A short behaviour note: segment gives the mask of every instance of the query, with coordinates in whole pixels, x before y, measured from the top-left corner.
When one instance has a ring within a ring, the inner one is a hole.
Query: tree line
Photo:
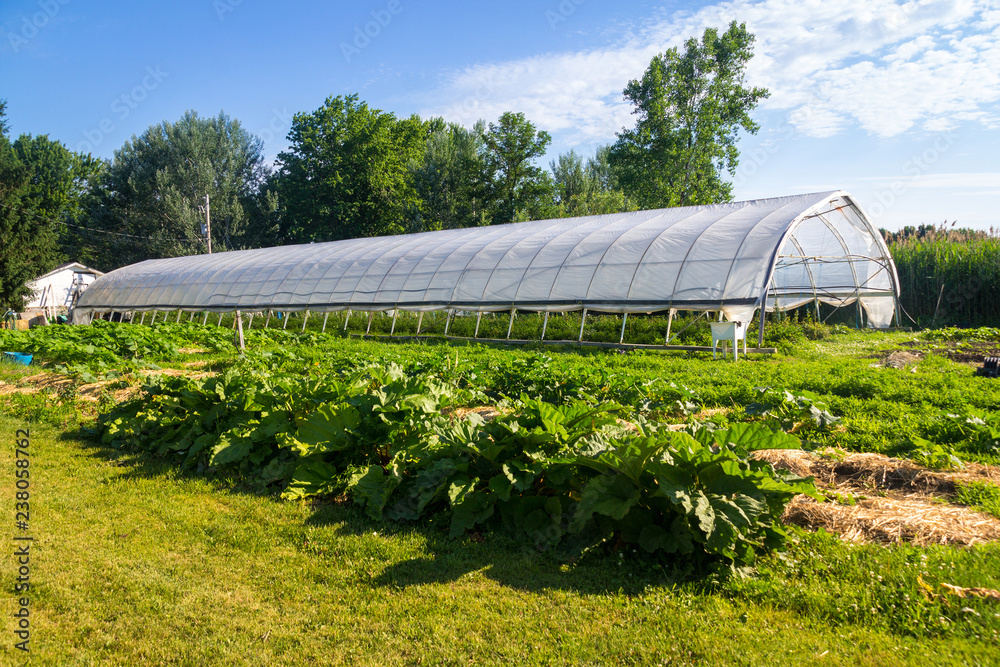
[[[206,118],[191,110],[174,122],[164,121],[125,142],[108,161],[76,153],[46,136],[9,138],[4,101],[0,108],[0,305],[18,306],[26,293],[24,283],[69,258],[105,271],[147,259],[207,252],[204,205],[209,198],[213,251],[251,248],[509,223],[517,221],[730,201],[732,188],[724,174],[734,174],[738,161],[737,132],[757,132],[751,113],[768,91],[745,84],[745,67],[753,55],[754,36],[734,21],[724,32],[708,28],[702,36],[654,57],[642,77],[628,83],[623,96],[633,105],[636,122],[588,157],[569,150],[541,169],[537,163],[551,145],[551,136],[517,111],[467,127],[439,118],[402,117],[370,106],[354,94],[331,96],[315,111],[295,113],[287,138],[290,145],[271,166],[266,163],[262,141],[225,113]]]

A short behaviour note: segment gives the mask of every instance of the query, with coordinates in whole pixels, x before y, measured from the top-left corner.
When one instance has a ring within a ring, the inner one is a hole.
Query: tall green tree
[[[745,69],[753,54],[754,36],[734,20],[723,34],[712,28],[706,29],[700,42],[692,37],[686,43],[683,53],[674,48],[654,57],[641,79],[631,81],[624,91],[625,98],[634,104],[638,121],[633,129],[620,132],[610,154],[610,161],[626,194],[634,198],[642,208],[706,204],[730,201],[733,185],[723,179],[722,172],[734,174],[738,163],[737,134],[740,129],[753,134],[759,127],[750,117],[759,100],[768,97],[766,89],[746,86]]]
[[[425,144],[426,126],[417,116],[398,120],[394,114],[371,108],[355,95],[329,97],[323,106],[311,113],[295,113],[289,134],[290,148],[279,155],[280,175],[278,186],[282,208],[282,232],[285,242],[325,241],[403,233],[421,203],[411,179],[411,170],[422,158]]]
[[[72,152],[62,144],[45,136],[20,135],[12,144],[7,135],[8,127],[5,116],[5,103],[0,105],[0,236],[0,306],[21,310],[25,297],[30,296],[25,283],[52,269],[67,257],[60,249],[60,239],[66,238],[70,229],[67,224],[78,212],[81,197],[88,181],[100,166],[98,160]]]
[[[412,183],[421,202],[420,208],[413,208],[414,216],[408,223],[406,231],[420,231],[459,228],[488,224],[489,216],[489,193],[485,162],[483,158],[485,123],[480,121],[470,129],[455,123],[445,123],[443,119],[434,118],[429,121],[423,157],[412,169]]]
[[[504,112],[496,123],[490,123],[483,139],[483,157],[491,195],[491,224],[500,224],[519,219],[536,219],[552,215],[554,211],[554,184],[548,173],[534,164],[533,159],[542,156],[552,139],[546,131],[538,131],[523,113]]]
[[[96,228],[101,232],[90,232],[94,243],[100,245],[101,251],[95,261],[97,268],[110,269],[147,259],[205,253],[208,240],[203,233],[205,196],[209,197],[213,252],[271,245],[274,240],[269,230],[268,201],[259,195],[269,173],[264,163],[262,141],[224,113],[205,119],[193,111],[187,111],[180,120],[151,126],[143,134],[128,141],[118,150],[91,193],[84,210],[81,225]]]
[[[558,204],[557,215],[564,217],[594,215],[636,210],[636,204],[617,187],[617,181],[608,163],[608,146],[597,148],[595,156],[586,161],[573,150],[550,163]]]
[[[28,169],[30,176],[22,198],[22,208],[38,218],[49,221],[48,229],[39,231],[46,236],[46,241],[58,245],[63,258],[86,263],[92,259],[93,249],[84,231],[76,223],[82,215],[82,205],[88,190],[99,176],[105,165],[101,160],[69,150],[63,143],[51,140],[45,135],[21,135],[13,144],[13,149],[18,158]]]

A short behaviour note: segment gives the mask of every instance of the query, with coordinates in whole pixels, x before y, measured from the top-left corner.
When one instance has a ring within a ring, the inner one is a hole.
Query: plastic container
[[[26,366],[30,365],[34,355],[23,353],[4,351],[3,356],[4,360],[10,362]]]

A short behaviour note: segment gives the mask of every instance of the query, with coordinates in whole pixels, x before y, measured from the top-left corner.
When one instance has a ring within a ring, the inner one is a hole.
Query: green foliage
[[[1000,486],[990,482],[981,482],[971,481],[969,482],[961,482],[956,485],[955,502],[967,505],[976,509],[990,514],[1000,520]]]
[[[1000,237],[982,234],[969,235],[942,228],[929,230],[924,235],[907,237],[892,244],[890,248],[898,273],[903,307],[921,326],[938,326],[949,323],[965,323],[994,325],[1000,323],[1000,311],[994,297],[1000,289]]]
[[[4,134],[0,133],[0,252],[0,311],[9,308],[20,311],[30,294],[25,284],[55,267],[62,259],[59,242],[66,228],[59,224],[76,214],[83,189],[98,167],[98,163],[88,156],[82,156],[67,149],[62,143],[50,140],[47,136],[21,135],[12,145]]]
[[[644,209],[717,203],[731,200],[732,185],[721,179],[722,170],[734,175],[738,162],[737,135],[739,128],[754,134],[759,128],[750,115],[759,100],[768,97],[766,89],[745,87],[745,69],[752,56],[754,36],[734,20],[723,34],[712,28],[705,29],[701,42],[693,38],[687,40],[683,54],[676,47],[654,57],[642,78],[630,82],[624,92],[626,99],[633,103],[638,120],[635,128],[621,132],[609,156],[625,193]]]
[[[407,231],[412,232],[469,227],[486,224],[489,220],[489,195],[485,169],[483,140],[486,126],[481,120],[469,130],[455,123],[447,123],[436,117],[428,122],[428,133],[422,159],[411,166],[411,177],[421,205],[411,209],[411,217],[407,223]]]
[[[797,446],[796,439],[761,425],[743,424],[715,431],[693,426],[690,433],[675,432],[636,416],[637,424],[627,429],[618,420],[628,409],[605,398],[619,395],[651,414],[672,396],[690,397],[690,393],[674,385],[618,380],[614,375],[582,376],[537,388],[536,369],[528,369],[519,383],[512,372],[503,390],[509,394],[516,385],[535,387],[558,402],[524,395],[506,401],[515,410],[486,423],[474,413],[465,418],[446,417],[447,409],[483,399],[481,391],[467,386],[471,378],[486,376],[484,369],[463,369],[446,358],[433,367],[425,362],[406,368],[393,364],[348,365],[316,375],[268,369],[267,357],[250,355],[243,363],[217,377],[197,379],[162,377],[149,381],[144,398],[119,407],[101,417],[101,440],[110,446],[143,448],[197,469],[234,468],[263,480],[281,482],[289,499],[345,491],[374,519],[415,520],[446,513],[452,537],[481,526],[506,524],[538,546],[573,557],[605,543],[633,543],[650,552],[674,553],[683,558],[721,558],[732,563],[752,562],[758,552],[781,547],[785,534],[777,521],[786,503],[795,493],[813,492],[810,482],[774,473],[770,466],[749,459],[749,452],[761,447]],[[585,389],[596,380],[605,384],[596,390]]]
[[[774,427],[789,431],[812,428],[822,430],[827,429],[840,423],[840,419],[829,412],[826,404],[813,394],[795,395],[788,391],[765,387],[757,387],[755,401],[744,406],[746,414],[760,418]]]
[[[279,154],[280,176],[277,186],[283,209],[281,214],[282,238],[286,243],[303,243],[397,234],[406,231],[407,220],[420,205],[410,173],[411,165],[420,159],[424,150],[426,127],[416,116],[400,120],[394,114],[371,108],[356,95],[329,97],[322,107],[311,113],[295,113],[289,134],[290,150]]]
[[[542,155],[552,140],[546,131],[536,131],[535,127],[522,113],[504,112],[496,123],[490,123],[483,137],[484,150],[483,154],[492,205],[491,225],[511,222],[520,215],[520,219],[542,219],[551,216],[552,191],[553,185],[547,173],[532,163],[533,159]]]
[[[92,188],[86,203],[80,224],[114,233],[92,235],[88,242],[94,250],[92,262],[99,268],[108,270],[151,258],[180,256],[207,252],[206,241],[203,232],[205,195],[209,196],[213,250],[238,249],[267,245],[273,241],[268,214],[275,204],[260,193],[269,172],[264,164],[262,141],[225,113],[202,119],[195,111],[188,111],[176,123],[166,122],[151,126],[139,136],[125,143]]]

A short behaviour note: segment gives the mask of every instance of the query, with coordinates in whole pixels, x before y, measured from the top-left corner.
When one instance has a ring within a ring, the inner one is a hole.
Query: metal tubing
[[[444,335],[447,336],[449,328],[452,315],[454,311],[449,308],[446,319],[446,323],[444,331]]]
[[[157,314],[157,311],[153,311],[153,316],[151,320],[151,327],[155,322]]]
[[[306,325],[310,312],[309,310],[306,310],[305,313],[302,327],[301,331],[303,334],[306,328]]]
[[[506,337],[509,341],[512,330],[512,327],[514,319],[515,313],[515,309],[513,306],[511,309],[510,320],[507,335]]]
[[[208,311],[204,311],[203,323],[203,326],[207,323]]]
[[[144,321],[146,315],[146,311],[143,311],[140,321],[140,325],[141,325],[145,322]]]
[[[585,320],[587,315],[588,309],[584,307],[582,315],[580,329],[579,331],[578,342],[582,342],[582,336],[583,338]]]
[[[672,308],[668,310],[668,322],[667,329],[665,337],[665,346],[669,344],[672,322],[675,312]]]
[[[323,323],[321,333],[325,333],[325,330],[327,325],[327,321],[330,314],[328,310],[325,314]]]
[[[268,310],[266,316],[264,329],[268,328],[270,319],[272,314],[272,310]]]
[[[366,335],[370,334],[370,329],[372,324],[374,313],[374,311],[369,311],[368,324],[367,322]]]
[[[477,319],[476,326],[474,334],[474,339],[477,337],[480,326],[482,311],[479,311],[477,315]]]
[[[546,311],[543,320],[543,325],[540,340],[544,340],[547,326],[547,322],[549,317],[549,313],[550,312]]]
[[[180,310],[178,310],[177,318],[175,323],[179,323],[182,315],[182,311]]]
[[[223,313],[220,312],[219,314],[219,318],[217,324],[217,326],[221,326],[221,324],[223,317]]]
[[[621,329],[619,345],[623,343],[624,333],[627,320],[627,316],[628,314],[627,312],[623,314],[623,321]]]
[[[347,309],[347,314],[345,318],[344,331],[348,330],[347,329],[348,323],[352,313],[351,309]]]
[[[290,318],[290,313],[286,311],[286,312],[283,313],[283,325],[282,329],[284,330],[287,329],[287,325]]]
[[[418,316],[418,324],[417,328],[416,335],[419,335],[421,330],[422,320],[424,312],[425,311],[420,311],[419,315]]]
[[[397,309],[394,309],[394,313],[393,315],[390,333],[390,336],[394,335],[394,331],[396,324],[397,319],[398,311]]]

